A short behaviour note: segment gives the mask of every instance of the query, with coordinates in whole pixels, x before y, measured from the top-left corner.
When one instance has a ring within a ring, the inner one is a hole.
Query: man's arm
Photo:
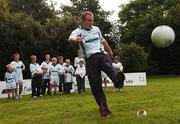
[[[82,42],[83,38],[82,37],[78,37],[71,35],[68,40],[69,43],[76,44],[80,44]]]
[[[111,57],[112,59],[113,57],[113,52],[109,45],[107,41],[106,40],[102,42],[103,45],[105,50]]]

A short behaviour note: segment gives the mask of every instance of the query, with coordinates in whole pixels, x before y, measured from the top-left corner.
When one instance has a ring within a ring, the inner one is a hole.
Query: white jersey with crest
[[[5,77],[6,87],[8,89],[15,89],[16,87],[16,73],[14,72],[11,73],[7,72],[6,71],[5,75],[4,79]]]
[[[81,66],[82,65],[78,65],[76,69],[75,75],[76,74],[80,75],[81,78],[84,78],[86,74],[86,70],[85,65]]]
[[[99,28],[95,26],[91,26],[93,27],[89,30],[83,29],[80,25],[80,27],[76,29],[71,33],[70,37],[75,37],[73,36],[77,37],[80,36],[78,37],[83,37],[83,42],[79,45],[80,47],[81,54],[82,52],[84,56],[83,57],[87,58],[96,53],[101,53],[99,52],[106,53],[104,49],[104,47],[102,43],[102,42],[106,41],[105,40],[102,36],[101,32]]]
[[[16,79],[17,77],[16,81],[18,81],[15,83],[22,83],[23,81],[23,75],[22,71],[25,70],[25,66],[23,62],[21,61],[13,61],[10,63],[13,67],[14,71],[16,75]]]
[[[62,65],[61,67],[59,64],[54,65],[52,64],[49,69],[50,76],[53,76],[60,77],[58,76],[64,73],[64,69]]]
[[[41,72],[42,71],[41,66],[37,63],[31,63],[30,66],[30,70],[32,78],[34,75],[35,74],[38,72]]]
[[[47,68],[47,72],[43,73],[43,79],[48,79],[49,77],[49,68],[51,67],[52,63],[53,62],[47,61],[49,62],[45,61],[41,63],[41,68]]]
[[[71,65],[66,65],[65,63],[64,67],[65,73],[64,82],[66,82],[64,83],[73,82],[73,75],[75,71],[73,66]]]

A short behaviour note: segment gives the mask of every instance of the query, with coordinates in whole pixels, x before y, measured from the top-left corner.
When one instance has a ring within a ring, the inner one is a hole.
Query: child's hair
[[[7,64],[6,66],[7,70],[9,68],[13,66],[11,64]]]
[[[21,55],[19,53],[13,53],[13,56]]]
[[[57,61],[57,59],[58,58],[54,57],[50,60],[53,61]]]
[[[59,56],[58,59],[59,60],[65,58],[63,56]]]
[[[116,61],[120,62],[120,57],[118,56],[114,56],[113,61],[118,60]]]
[[[79,61],[79,63],[85,63],[84,59],[81,58]]]
[[[45,54],[44,57],[49,56],[51,55],[49,54]]]

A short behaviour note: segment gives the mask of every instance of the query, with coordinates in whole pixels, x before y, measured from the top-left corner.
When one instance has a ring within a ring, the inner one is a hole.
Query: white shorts
[[[23,80],[23,76],[20,75],[16,75],[16,83],[23,83],[24,81]]]
[[[55,85],[59,85],[60,82],[59,77],[60,76],[51,76],[50,84]]]
[[[12,83],[6,83],[6,89],[15,89],[16,87],[16,83],[14,82],[10,82]]]

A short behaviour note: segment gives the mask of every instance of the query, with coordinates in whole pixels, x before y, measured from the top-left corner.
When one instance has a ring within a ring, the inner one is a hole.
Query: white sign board
[[[147,85],[146,74],[147,73],[144,72],[140,73],[125,73],[125,77],[124,86],[143,86]]]
[[[125,73],[125,77],[124,86],[143,86],[147,85],[146,74],[147,73],[144,72],[140,73]],[[31,79],[26,79],[28,80],[24,80],[23,87],[23,95],[31,94]],[[7,97],[7,94],[3,94],[2,91],[6,89],[6,85],[5,81],[0,81],[0,98],[4,98]],[[90,88],[88,77],[86,75],[85,80],[85,84],[86,88]],[[73,89],[77,90],[77,86],[76,79],[77,78],[73,77],[73,83],[74,81],[73,88]],[[108,78],[108,79],[110,83],[107,84],[107,86],[113,86],[113,85],[112,81]]]

